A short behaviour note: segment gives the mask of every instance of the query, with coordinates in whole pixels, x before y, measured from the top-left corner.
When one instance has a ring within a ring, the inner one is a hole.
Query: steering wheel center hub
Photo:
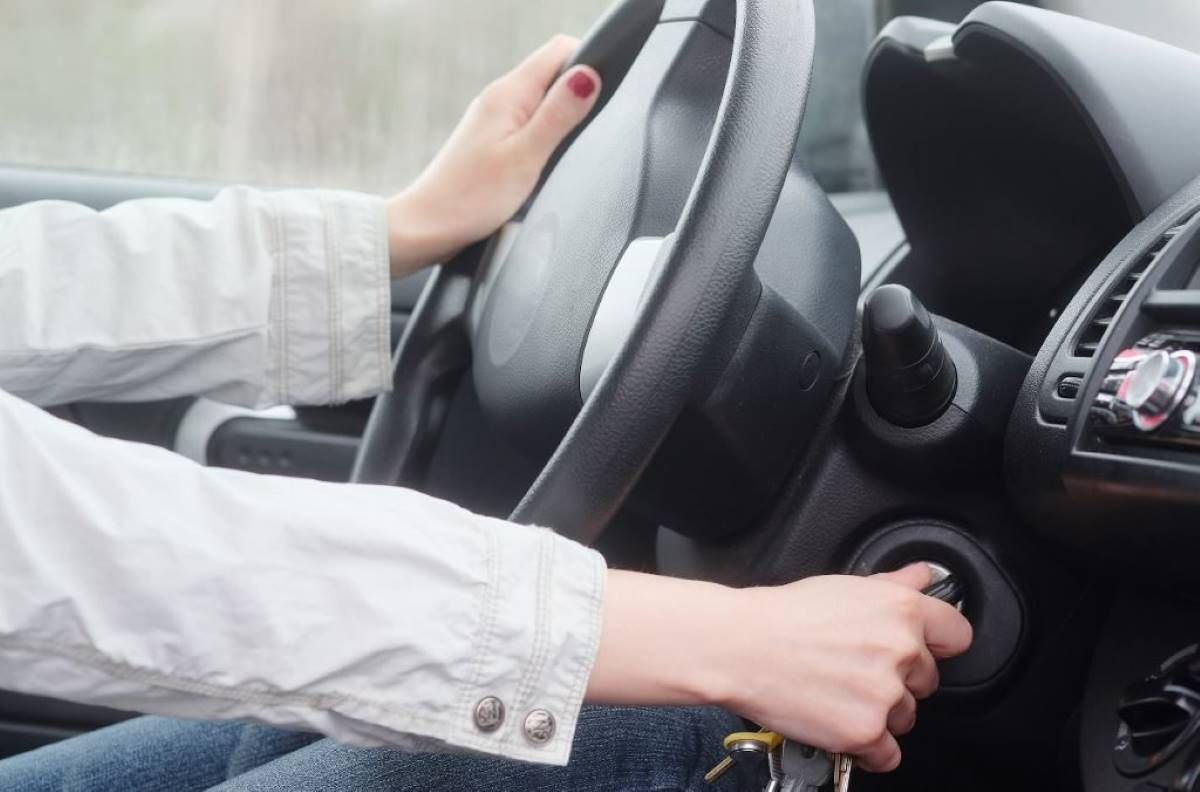
[[[521,238],[501,266],[515,271],[507,277],[500,277],[494,297],[498,309],[490,312],[487,326],[488,352],[493,366],[504,366],[513,358],[533,326],[536,315],[547,294],[556,251],[558,247],[559,219],[555,212],[545,212],[533,227],[523,229]]]

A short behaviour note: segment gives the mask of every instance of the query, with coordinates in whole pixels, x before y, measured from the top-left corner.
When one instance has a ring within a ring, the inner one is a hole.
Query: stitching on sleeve
[[[278,207],[274,205],[274,200],[268,197],[266,227],[269,240],[269,251],[272,269],[268,313],[268,369],[264,378],[265,390],[270,390],[270,400],[278,402],[282,386],[281,372],[282,368],[282,360],[280,342],[282,327],[280,323],[281,295],[279,277],[281,246],[278,225]]]
[[[468,719],[474,703],[472,699],[477,693],[496,627],[496,616],[500,599],[501,567],[498,540],[494,531],[485,525],[481,527],[480,532],[484,538],[485,552],[485,561],[488,577],[482,596],[483,601],[478,609],[481,621],[476,637],[472,644],[470,669],[467,683],[463,688],[458,706],[455,711],[463,714],[464,719]]]
[[[334,368],[331,375],[336,385],[334,405],[346,401],[345,386],[345,363],[347,355],[346,343],[343,331],[344,327],[344,262],[342,246],[342,224],[343,216],[336,211],[330,214],[330,228],[332,248],[332,267],[334,274],[333,289],[334,297],[332,303],[334,335],[332,347],[334,354]]]
[[[519,713],[523,714],[534,706],[532,699],[542,678],[551,648],[549,617],[549,604],[555,548],[554,537],[548,532],[540,532],[539,539],[536,581],[536,604],[534,628],[534,637],[528,664],[522,676],[516,698]]]
[[[594,561],[591,601],[586,624],[588,632],[575,662],[574,680],[566,706],[568,712],[576,716],[582,706],[588,681],[599,646],[603,625],[603,607],[607,576],[607,568],[605,564]]]
[[[277,264],[278,268],[280,328],[279,338],[280,350],[279,381],[279,404],[288,404],[290,400],[290,360],[289,343],[290,326],[289,322],[288,281],[289,258],[287,229],[282,210],[279,204],[280,198],[275,196],[275,218],[279,239],[279,252]]]
[[[390,324],[391,312],[390,265],[386,203],[375,213],[374,228],[375,232],[377,261],[376,271],[378,298],[380,302],[378,317],[378,337],[380,385],[384,390],[390,387],[392,378],[391,357],[391,329]]]
[[[339,263],[333,250],[333,239],[336,232],[333,211],[323,194],[317,193],[316,198],[322,218],[327,282],[328,342],[328,388],[327,403],[338,405],[340,392],[337,374],[337,360],[339,352],[339,336],[337,322],[337,309],[339,297],[337,283],[337,271]]]

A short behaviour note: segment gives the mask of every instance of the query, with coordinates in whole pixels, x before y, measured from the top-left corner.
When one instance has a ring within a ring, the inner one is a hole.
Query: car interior
[[[976,639],[968,654],[942,664],[942,690],[924,705],[895,774],[855,776],[856,790],[1200,791],[1200,605],[1195,595],[1200,473],[1200,54],[1038,2],[878,2],[879,30],[860,30],[862,53],[832,37],[845,10],[823,0],[618,0],[596,24],[576,57],[606,76],[591,122],[561,150],[534,198],[504,230],[440,267],[393,286],[394,390],[368,403],[254,411],[191,398],[148,404],[66,404],[52,411],[99,433],[174,449],[199,463],[258,472],[417,488],[479,512],[550,527],[600,549],[614,566],[743,586],[779,584],[818,574],[869,574],[925,559],[958,576]],[[221,184],[11,165],[0,168],[0,206],[62,198],[100,208],[143,196],[211,197]],[[129,714],[0,692],[0,755],[11,755],[127,718]],[[864,132],[857,149],[822,139],[825,82],[833,73],[852,73]],[[864,151],[879,179],[845,166]],[[835,191],[825,173],[850,174]]]

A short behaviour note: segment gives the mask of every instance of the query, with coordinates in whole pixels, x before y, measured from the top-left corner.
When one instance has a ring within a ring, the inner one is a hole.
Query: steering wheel
[[[635,485],[689,399],[711,386],[741,340],[762,288],[753,266],[791,163],[809,88],[814,44],[813,0],[621,0],[595,25],[573,62],[594,66],[605,82],[593,119],[565,145],[520,219],[432,274],[395,356],[395,391],[378,398],[364,435],[353,477],[354,481],[407,486],[434,444],[439,395],[469,364],[481,407],[503,433],[550,458],[512,515],[513,521],[548,526],[578,541],[594,542]]]

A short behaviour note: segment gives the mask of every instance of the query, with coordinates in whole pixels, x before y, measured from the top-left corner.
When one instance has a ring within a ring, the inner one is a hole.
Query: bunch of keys
[[[735,766],[749,762],[757,763],[766,760],[769,773],[769,780],[763,792],[823,792],[830,784],[835,792],[848,792],[854,758],[844,754],[831,754],[787,740],[777,733],[768,731],[733,733],[725,738],[724,747],[729,755],[705,775],[705,782],[714,783]]]
[[[853,766],[853,758],[846,754],[831,754],[786,740],[781,749],[780,769],[781,777],[777,779],[779,792],[819,792],[831,784],[835,792],[848,792]]]
[[[723,742],[728,756],[705,775],[705,782],[714,783],[736,765],[747,759],[760,760],[766,757],[770,778],[763,792],[821,792],[831,787],[834,792],[848,792],[854,764],[853,757],[847,754],[832,754],[785,739],[777,733],[763,730],[759,732],[740,732],[729,735]],[[953,605],[962,611],[964,587],[960,579],[943,566],[930,563],[934,581],[922,593]]]

